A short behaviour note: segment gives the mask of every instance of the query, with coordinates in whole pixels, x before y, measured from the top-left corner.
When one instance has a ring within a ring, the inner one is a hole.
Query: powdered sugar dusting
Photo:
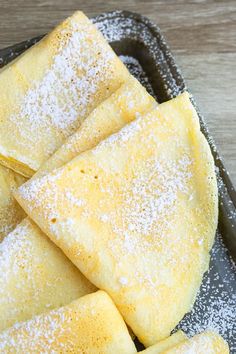
[[[24,199],[30,202],[30,201],[34,200],[36,193],[40,190],[44,183],[49,182],[55,182],[60,176],[60,170],[57,171],[56,171],[51,175],[46,175],[41,178],[37,178],[30,180],[30,184],[28,189],[28,182],[18,188],[18,191]],[[48,195],[45,196],[47,197],[53,195],[54,191],[47,191]],[[35,206],[40,205],[40,202],[39,202],[35,204],[37,205]]]
[[[47,151],[47,157],[58,147],[58,141],[62,141],[72,133],[78,127],[81,122],[90,112],[94,105],[94,98],[102,84],[108,83],[114,77],[114,63],[115,55],[109,46],[105,43],[100,34],[94,31],[94,28],[89,21],[80,23],[71,18],[69,27],[60,31],[60,36],[59,47],[51,66],[44,75],[42,80],[31,83],[31,87],[26,93],[20,106],[20,111],[10,116],[10,122],[15,126],[22,137],[18,143],[24,145],[30,142],[34,145],[35,151],[39,148],[37,144],[41,143],[40,136],[46,132],[49,138],[44,147]],[[35,163],[32,159],[30,166],[35,169]],[[109,89],[104,95],[108,94]]]
[[[82,118],[86,113],[88,104],[91,100],[97,89],[99,82],[105,78],[100,75],[105,75],[109,66],[109,61],[113,59],[115,55],[112,51],[108,50],[98,41],[91,43],[88,39],[92,37],[91,25],[79,26],[75,21],[71,21],[71,28],[72,34],[66,46],[63,41],[60,42],[59,53],[55,56],[53,65],[45,75],[42,81],[29,91],[25,97],[19,117],[28,117],[29,121],[32,125],[32,128],[37,128],[38,124],[46,126],[49,120],[42,120],[46,117],[51,119],[52,125],[59,129],[67,129],[74,124],[79,114]],[[95,53],[91,53],[91,46],[96,46],[96,52],[100,55],[94,57]],[[79,72],[83,72],[83,75],[78,75]],[[63,30],[62,35],[67,31]],[[61,92],[58,98],[58,92]]]
[[[97,155],[96,154],[97,151],[99,152],[101,146],[111,146],[116,143],[121,144],[125,143],[126,142],[131,138],[132,138],[133,134],[137,133],[142,131],[142,117],[138,118],[134,121],[132,123],[125,126],[120,130],[118,134],[114,134],[110,135],[107,139],[103,140],[98,146],[98,151],[96,148],[93,150],[93,154]]]
[[[35,246],[34,242],[27,232],[27,223],[23,224],[19,224],[15,230],[5,237],[0,246],[0,267],[1,271],[0,280],[0,307],[2,310],[0,317],[3,328],[7,325],[12,325],[19,317],[30,312],[29,308],[34,303],[35,307],[36,314],[40,307],[40,296],[46,296],[41,294],[46,290],[38,286],[38,276],[41,276],[40,271],[36,275],[37,264],[40,270],[40,263],[43,261],[35,254]],[[24,297],[27,288],[30,289],[31,304],[23,303],[27,301]],[[46,257],[46,252],[43,253]]]
[[[23,267],[27,266],[26,261],[23,256],[18,263],[18,259],[12,256],[16,255],[20,250],[25,251],[26,248],[30,253],[31,247],[30,240],[24,237],[25,232],[27,228],[25,225],[19,225],[16,230],[6,237],[1,244],[0,253],[1,257],[0,258],[0,266],[2,271],[0,281],[0,289],[3,289],[3,285],[9,277],[8,272],[13,271],[11,272],[16,273],[19,267]],[[1,295],[0,297],[0,301],[5,301]],[[16,262],[11,263],[15,259]]]
[[[0,266],[1,270],[0,277],[0,332],[19,321],[24,321],[29,319],[36,315],[66,304],[84,295],[94,291],[95,287],[90,284],[55,245],[26,217],[10,234],[8,234],[0,244]]]
[[[127,285],[128,283],[128,279],[125,277],[120,277],[119,282],[123,285]]]
[[[168,254],[164,251],[166,240],[164,236],[168,228],[171,228],[171,222],[169,225],[169,220],[175,211],[178,204],[178,196],[180,192],[188,195],[189,191],[188,183],[191,178],[191,174],[188,169],[191,165],[191,159],[186,155],[184,159],[185,165],[179,161],[175,163],[158,160],[147,160],[142,168],[142,173],[138,173],[137,177],[133,179],[132,185],[127,184],[120,192],[124,201],[121,208],[115,211],[108,213],[109,217],[105,219],[111,226],[114,232],[117,236],[107,245],[112,251],[117,263],[117,268],[120,263],[122,269],[122,259],[127,257],[137,255],[142,258],[141,265],[136,264],[135,280],[141,284],[146,283],[156,293],[159,283],[164,283],[168,281],[167,271],[158,272],[159,278],[154,280],[150,274],[148,254],[152,255],[153,249],[158,249],[163,243],[163,249],[165,260],[169,259],[173,266],[177,260],[171,249],[169,249]],[[153,267],[157,267],[157,263],[161,269],[160,265],[161,261],[161,254]],[[117,218],[123,221],[119,227],[116,222]],[[119,281],[124,286],[123,276]],[[156,235],[150,240],[150,235]],[[128,282],[132,285],[133,279]],[[184,263],[184,259],[177,261],[182,262]],[[158,230],[156,226],[158,223]]]
[[[186,164],[183,167],[179,160],[176,162],[155,160],[153,161],[146,161],[144,168],[143,167],[144,172],[133,180],[131,190],[129,185],[129,189],[122,191],[125,195],[125,203],[128,207],[122,210],[122,219],[127,221],[128,230],[136,233],[140,233],[144,235],[149,235],[152,231],[153,224],[169,214],[170,210],[174,211],[175,204],[177,200],[179,191],[180,192],[188,194],[189,190],[187,187],[188,182],[191,177],[191,173],[188,171],[188,167],[191,165],[191,161],[189,157],[185,156],[185,160]],[[162,190],[160,192],[160,186],[162,186]],[[150,192],[150,199],[148,196]]]
[[[53,65],[45,75],[42,81],[27,93],[22,104],[22,109],[17,118],[27,117],[33,129],[37,129],[39,124],[46,128],[48,123],[48,116],[51,120],[51,124],[60,129],[67,129],[72,125],[78,117],[78,113],[83,117],[86,112],[86,107],[89,101],[97,89],[98,79],[96,80],[98,72],[107,73],[104,69],[112,55],[110,51],[101,50],[101,43],[96,43],[97,49],[102,51],[97,63],[91,53],[91,45],[88,41],[89,35],[91,35],[91,29],[88,25],[81,28],[73,21],[72,30],[72,35],[67,45],[63,48],[64,42],[60,43],[59,53],[55,56]],[[76,74],[81,71],[85,73],[82,77]],[[61,101],[58,97],[58,91],[62,94]],[[80,95],[77,94],[80,89]],[[15,118],[13,115],[11,119]]]
[[[79,207],[81,207],[85,205],[85,201],[81,198],[79,199],[75,198],[71,192],[69,191],[67,191],[66,194],[66,198],[71,201],[72,205]]]
[[[41,316],[37,316],[30,320],[22,324],[16,324],[10,329],[5,331],[0,334],[0,349],[3,353],[8,348],[16,348],[19,346],[25,353],[29,352],[30,348],[35,350],[36,348],[40,349],[40,353],[54,353],[53,348],[56,342],[57,347],[63,352],[64,346],[66,346],[66,350],[73,349],[73,341],[71,344],[69,339],[66,342],[58,340],[56,340],[64,335],[62,334],[68,333],[71,326],[71,314],[73,314],[73,311],[67,310],[66,313],[63,307],[57,310],[51,311],[49,315]],[[23,328],[23,330],[18,331],[16,330]]]

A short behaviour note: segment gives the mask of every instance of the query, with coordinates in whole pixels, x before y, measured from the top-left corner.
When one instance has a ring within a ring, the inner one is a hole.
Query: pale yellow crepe
[[[135,117],[152,109],[156,104],[154,100],[146,91],[138,81],[131,77],[128,82],[119,89],[106,100],[97,107],[82,124],[80,129],[62,147],[43,167],[38,173],[41,173],[60,166],[68,161],[80,152],[92,147],[109,134],[117,130],[127,122],[136,118]],[[7,292],[8,284],[7,282],[0,291],[0,295],[3,297],[2,302],[4,310],[2,312],[2,323],[12,321],[11,324],[19,320],[19,312],[21,315],[21,319],[28,319],[34,315],[44,311],[46,303],[41,300],[36,302],[15,292],[15,288],[10,288]],[[45,239],[41,232],[29,218],[21,223],[19,229],[24,229],[24,235],[36,241],[38,236],[41,240]],[[81,287],[81,295],[86,292],[88,286],[89,291],[92,286],[82,278],[78,280],[76,290]],[[41,290],[41,296],[46,297],[47,302],[52,290],[40,286],[40,274],[34,276],[38,279],[38,286]],[[25,304],[30,303],[29,315],[21,310],[22,306],[19,302],[19,300]],[[37,261],[32,258],[27,271],[34,272],[34,268],[37,267]],[[74,293],[72,288],[73,294],[69,293],[70,301],[79,296],[79,293]],[[55,282],[53,291],[57,292],[61,291],[58,284]],[[69,303],[68,299],[62,291],[63,304]],[[8,271],[8,280],[12,281],[12,271],[11,267]],[[26,243],[22,242],[21,246],[23,254],[27,248]],[[14,297],[14,301],[9,304],[7,298]],[[31,280],[26,289],[28,289],[33,285]],[[57,297],[51,307],[56,307]],[[63,264],[61,264],[62,269],[57,272],[63,273]],[[41,252],[41,248],[37,246],[37,252]],[[17,255],[21,252],[18,246]],[[11,256],[16,257],[15,252]],[[18,273],[17,278],[21,279]],[[65,290],[68,285],[66,283]],[[8,268],[6,263],[5,268]]]
[[[19,205],[13,196],[13,190],[19,186],[27,180],[24,177],[19,175],[12,171],[0,165],[0,241],[11,231],[12,231],[19,222],[24,218],[25,214],[23,210]]]
[[[178,331],[169,337],[149,347],[142,351],[142,353],[147,354],[160,354],[164,351],[171,348],[184,341],[188,338],[187,337],[183,331],[180,330]]]
[[[75,301],[64,307],[33,318],[32,320],[18,324],[1,333],[0,334],[0,352],[6,354],[21,353],[57,353],[100,354],[132,354],[137,352],[129,334],[126,326],[121,316],[108,295],[104,291],[99,291],[93,294],[87,295]]]
[[[93,292],[97,289],[89,282],[59,249],[40,230],[34,223],[25,219],[16,229],[6,236],[0,245],[0,331],[3,330],[17,322],[27,320],[38,314],[67,304],[83,295]]]
[[[23,54],[5,69],[0,74],[0,162],[25,176],[31,176],[64,141],[70,135],[77,130],[84,118],[100,103],[124,83],[129,76],[128,71],[112,50],[101,34],[82,12],[75,12],[73,16],[69,18],[55,28],[52,32]]]
[[[219,334],[215,333],[211,331],[206,331],[187,340],[169,349],[163,351],[161,354],[229,354],[229,349],[228,345]]]
[[[113,299],[127,323],[145,346],[151,345],[167,337],[179,321],[192,306],[204,272],[208,268],[209,252],[213,242],[217,221],[217,188],[213,161],[208,144],[200,131],[198,117],[189,99],[188,94],[184,93],[175,99],[160,105],[144,117],[136,120],[102,142],[95,148],[83,153],[62,167],[43,177],[34,179],[20,187],[16,195],[17,199],[27,212],[50,238],[56,243],[92,283],[108,292]]]
[[[67,139],[66,143],[61,146],[41,167],[39,171],[33,176],[36,177],[45,174],[56,168],[60,167],[82,152],[90,149],[96,146],[98,143],[119,130],[126,124],[153,109],[154,109],[157,104],[155,100],[149,95],[145,89],[134,77],[130,76],[129,80],[125,83],[107,99],[98,106],[86,119],[78,130],[72,136]]]

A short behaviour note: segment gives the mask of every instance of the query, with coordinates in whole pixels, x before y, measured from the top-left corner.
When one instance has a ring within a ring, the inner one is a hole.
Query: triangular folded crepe
[[[93,292],[97,289],[85,278],[63,253],[60,249],[55,246],[40,230],[35,224],[25,219],[16,229],[6,236],[0,245],[0,330],[3,330],[17,322],[27,320],[38,314],[67,304],[83,295]]]
[[[185,335],[183,331],[179,330],[177,332],[163,340],[153,345],[142,351],[143,354],[162,354],[165,350],[169,349],[186,340],[187,340],[187,336]]]
[[[20,187],[16,196],[19,202],[42,229],[65,253],[92,283],[108,292],[113,299],[126,321],[140,340],[147,346],[167,337],[171,331],[192,305],[209,261],[209,251],[213,242],[217,221],[217,188],[213,161],[208,144],[200,131],[198,117],[190,101],[187,92],[174,99],[161,105],[144,117],[136,120],[102,142],[94,149],[83,153],[62,167],[47,175],[33,180]]]
[[[51,171],[56,168],[60,167],[84,151],[89,150],[96,146],[98,143],[119,130],[126,124],[155,108],[157,103],[152,96],[148,94],[146,90],[134,77],[130,76],[130,78],[115,92],[95,109],[93,111],[86,119],[78,130],[72,136],[67,139],[66,143],[61,146],[41,167],[34,177],[38,177]]]
[[[24,177],[19,175],[12,171],[0,165],[0,241],[10,232],[14,229],[17,224],[24,218],[25,214],[23,210],[19,205],[13,196],[13,190],[20,186],[20,185],[26,181]]]
[[[0,352],[3,353],[63,353],[116,354],[131,354],[136,353],[136,350],[123,319],[107,294],[101,290],[97,292],[83,297],[64,307],[38,316],[27,322],[23,322],[16,325],[1,333],[0,334]]]
[[[211,331],[206,331],[187,340],[182,342],[171,348],[163,351],[161,354],[217,354],[229,354],[229,349],[228,345],[219,334],[215,333]]]
[[[64,141],[70,135],[75,131],[86,116],[100,103],[119,87],[129,76],[128,71],[105,40],[102,35],[83,13],[77,12],[55,28],[52,32],[23,54],[4,70],[0,74],[0,159],[1,163],[26,176],[31,176]]]
[[[106,100],[97,107],[82,124],[80,129],[76,132],[42,168],[38,173],[44,173],[69,161],[80,152],[91,148],[97,144],[103,138],[116,131],[127,122],[132,120],[136,117],[151,110],[156,104],[154,100],[146,91],[144,87],[135,79],[131,77],[126,83]],[[68,276],[69,282],[71,279],[72,285],[65,283],[65,287],[61,290],[61,283],[53,283],[54,288],[41,287],[41,300],[34,301],[34,297],[30,298],[25,295],[24,297],[17,292],[15,287],[9,288],[8,282],[4,283],[4,279],[2,277],[3,286],[0,292],[2,296],[2,309],[0,319],[2,322],[2,329],[16,322],[20,320],[26,320],[34,315],[44,311],[52,293],[59,293],[62,298],[61,306],[88,292],[94,287],[81,275],[77,275],[76,286],[73,281],[73,277]],[[9,249],[12,249],[12,259],[16,258],[27,251],[26,239],[29,238],[33,243],[39,256],[34,258],[29,254],[27,259],[31,259],[25,271],[33,273],[39,264],[37,258],[42,262],[44,255],[44,251],[38,242],[47,243],[43,234],[28,217],[19,226],[8,238],[12,241],[7,243]],[[28,291],[33,285],[33,278],[30,278],[26,288],[24,282],[20,283],[26,276],[21,277],[19,273],[13,274],[13,268],[8,268],[8,262],[1,267],[8,270],[8,281],[12,282],[13,276],[19,279],[18,284],[18,288],[23,287],[22,291]],[[53,245],[48,241],[47,247],[51,247],[54,254],[54,262],[59,262],[58,274],[63,274],[63,265],[62,261],[64,260],[59,251],[53,250]],[[12,244],[15,237],[12,235],[16,235],[21,242],[17,247],[12,248]],[[51,304],[51,308],[58,306],[58,299],[56,295]],[[35,273],[34,278],[40,282],[40,273]],[[48,270],[47,279],[55,274]],[[7,298],[15,298],[9,304]],[[65,267],[68,267],[68,261],[65,261]],[[81,294],[76,290],[81,289]],[[68,293],[65,292],[68,286]],[[41,240],[36,243],[37,239]]]

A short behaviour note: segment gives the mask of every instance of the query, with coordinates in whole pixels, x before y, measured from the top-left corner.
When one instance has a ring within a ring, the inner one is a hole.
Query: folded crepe
[[[13,196],[13,190],[20,186],[20,185],[26,181],[24,177],[0,165],[0,242],[8,233],[12,231],[15,227],[25,216],[23,209],[19,205]]]
[[[0,334],[0,353],[65,353],[115,354],[131,354],[136,353],[136,349],[125,324],[121,316],[108,295],[104,291],[99,291],[93,294],[87,295],[73,302],[66,306],[36,317],[29,321],[20,323],[1,333]]]
[[[56,168],[60,167],[71,160],[83,151],[90,150],[107,137],[121,129],[124,125],[143,115],[156,107],[157,103],[152,96],[148,94],[145,88],[131,75],[128,80],[116,91],[96,108],[93,111],[86,119],[81,126],[41,167],[34,177],[37,177],[46,174]]]
[[[12,234],[8,236],[7,248],[4,252],[12,252],[11,257],[12,261],[22,256],[28,249],[27,238],[33,243],[33,247],[39,256],[33,258],[31,254],[27,254],[28,266],[20,275],[21,267],[15,274],[15,268],[9,266],[7,259],[4,258],[4,265],[0,268],[8,270],[8,277],[6,283],[4,274],[2,274],[2,287],[0,294],[2,297],[2,301],[0,318],[2,322],[2,329],[7,327],[20,320],[26,320],[30,318],[34,315],[43,312],[47,309],[66,304],[78,297],[92,291],[95,288],[83,277],[79,271],[75,271],[70,263],[61,253],[58,249],[54,250],[54,245],[51,241],[47,241],[41,230],[27,217]],[[80,152],[91,148],[101,140],[117,130],[127,122],[132,120],[136,117],[151,110],[156,104],[154,100],[136,79],[131,77],[127,82],[94,110],[82,124],[80,128],[58,151],[37,173],[44,173],[69,161]],[[40,283],[41,272],[35,272],[38,268],[38,261],[47,266],[44,262],[45,250],[45,243],[53,255],[53,257],[50,262],[59,263],[56,276],[51,269],[48,269],[46,282],[50,284],[49,277],[52,281],[54,275],[56,277],[61,274],[65,274],[61,281],[57,282],[52,282],[49,287],[44,286],[40,287],[40,296],[37,297],[39,289],[35,287],[34,282]],[[69,267],[76,273],[75,277],[68,276],[67,272],[63,270],[63,262],[65,259],[65,270]],[[10,287],[8,282],[15,284],[13,279],[17,279],[18,288],[23,287],[20,295],[15,286]],[[27,286],[25,289],[25,284],[26,272],[34,273],[34,278],[27,278]],[[18,240],[17,247],[12,246],[17,235]],[[63,288],[63,278],[67,279]],[[11,303],[6,299],[12,298]],[[34,296],[30,296],[34,290]],[[24,290],[26,294],[22,296]],[[56,295],[54,298],[54,291]]]
[[[190,310],[201,282],[203,274],[208,267],[210,250],[214,239],[217,221],[217,187],[212,156],[208,144],[200,131],[198,117],[189,99],[188,93],[184,93],[175,99],[162,104],[143,117],[137,119],[101,143],[94,149],[84,152],[62,167],[45,176],[34,179],[21,186],[16,194],[17,199],[30,216],[40,227],[65,253],[87,278],[99,288],[106,290],[113,299],[127,323],[143,344],[149,346],[167,337],[185,313]]]
[[[189,339],[178,344],[168,349],[161,352],[161,354],[217,354],[229,354],[229,349],[228,345],[220,335],[211,331],[206,331]]]
[[[94,108],[124,83],[129,76],[128,71],[112,50],[101,34],[82,12],[75,12],[72,16],[60,24],[48,35],[24,53],[0,73],[0,162],[14,170],[26,176],[31,176],[50,155],[64,142],[67,137],[77,130],[80,124]]]
[[[48,237],[42,233],[40,229],[32,222],[26,219],[17,226],[15,230],[8,234],[0,244],[0,331],[12,326],[14,323],[27,320],[38,314],[67,304],[80,297],[97,290],[80,272],[70,261],[56,245],[52,243]]]
[[[178,344],[188,339],[187,338],[187,337],[183,331],[179,330],[173,334],[165,339],[149,347],[142,351],[143,354],[162,354],[166,350],[174,347]]]

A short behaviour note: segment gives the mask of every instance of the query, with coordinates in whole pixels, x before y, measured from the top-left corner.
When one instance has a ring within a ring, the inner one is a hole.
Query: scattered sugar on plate
[[[235,335],[236,337],[236,266],[232,259],[229,256],[228,252],[223,243],[221,235],[217,232],[215,243],[211,253],[211,261],[209,271],[205,274],[204,279],[202,284],[192,311],[185,316],[178,326],[178,328],[182,329],[187,335],[192,336],[207,329],[215,331],[222,335],[229,345],[232,353],[236,353]]]
[[[120,55],[119,57],[126,66],[132,75],[136,77],[139,81],[156,100],[157,100],[157,98],[152,87],[146,74],[144,70],[137,59],[131,56],[125,55]]]

